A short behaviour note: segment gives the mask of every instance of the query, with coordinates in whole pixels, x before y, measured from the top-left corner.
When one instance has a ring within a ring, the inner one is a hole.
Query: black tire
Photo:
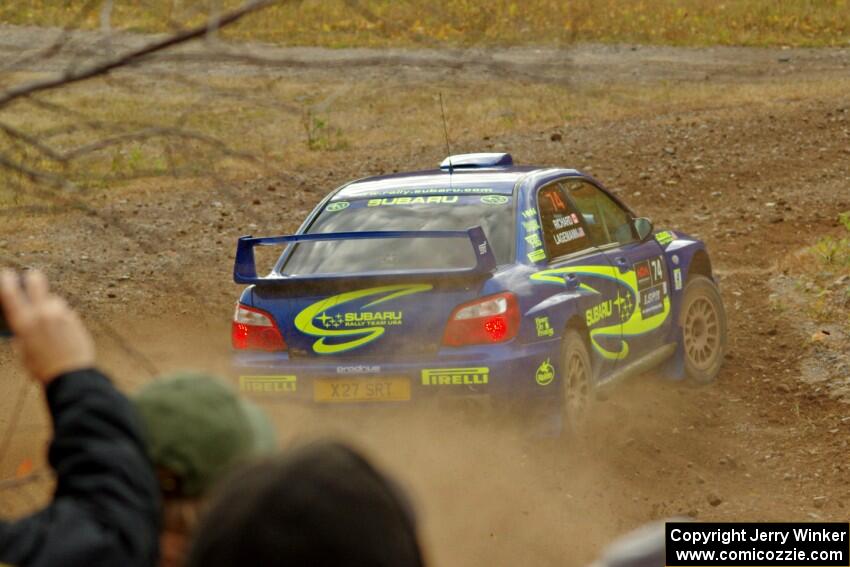
[[[701,274],[689,277],[685,287],[679,318],[679,324],[682,331],[683,355],[686,374],[692,380],[699,383],[708,383],[714,380],[718,374],[725,356],[727,337],[727,325],[724,307],[716,283]]]
[[[593,400],[593,384],[591,360],[587,345],[581,333],[574,329],[568,329],[563,340],[561,368],[563,426],[567,436],[581,436],[585,431]]]

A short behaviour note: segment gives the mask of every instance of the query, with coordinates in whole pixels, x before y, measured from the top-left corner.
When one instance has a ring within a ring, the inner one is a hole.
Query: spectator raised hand
[[[23,363],[32,378],[44,384],[63,374],[73,371],[93,367],[95,358],[94,342],[79,317],[62,298],[50,293],[47,280],[43,273],[36,271],[29,271],[21,279],[14,272],[7,270],[0,273],[0,300],[9,326],[21,351]]]
[[[95,357],[92,338],[75,312],[60,298],[50,293],[46,278],[41,273],[31,272],[21,278],[9,271],[0,274],[0,300],[25,368],[33,379],[44,385],[45,398],[52,418],[54,433],[47,458],[56,475],[56,487],[51,502],[43,509],[12,523],[0,522],[0,562],[21,567],[55,566],[72,567],[116,566],[149,567],[156,563],[158,551],[157,539],[160,519],[159,491],[153,469],[148,459],[140,421],[130,401],[116,389],[105,375],[93,368]]]

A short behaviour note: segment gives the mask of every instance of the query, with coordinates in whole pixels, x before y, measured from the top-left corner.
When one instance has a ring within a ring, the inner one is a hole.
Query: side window
[[[577,180],[572,180],[564,183],[570,197],[582,216],[593,244],[599,246],[615,242],[623,244],[636,241],[631,215],[601,190],[589,183]]]
[[[553,183],[539,190],[537,197],[544,241],[547,252],[550,258],[554,258],[580,251],[592,246],[587,236],[577,213],[570,204],[559,183]]]

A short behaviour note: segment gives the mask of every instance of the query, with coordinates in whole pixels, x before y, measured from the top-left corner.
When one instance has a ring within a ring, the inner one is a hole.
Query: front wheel
[[[592,371],[590,355],[585,341],[580,333],[574,329],[568,329],[565,335],[562,353],[562,377],[563,399],[562,404],[565,424],[569,434],[579,434],[584,430],[592,401]]]
[[[685,370],[688,376],[695,381],[705,383],[713,381],[719,372],[725,353],[727,328],[725,312],[719,292],[715,283],[707,277],[700,275],[693,275],[688,281],[685,287],[679,321],[682,332]]]

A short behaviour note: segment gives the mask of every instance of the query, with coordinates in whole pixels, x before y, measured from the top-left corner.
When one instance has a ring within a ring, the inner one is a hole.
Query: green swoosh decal
[[[644,319],[638,305],[633,309],[628,320],[616,324],[589,330],[590,341],[600,355],[609,360],[621,360],[629,355],[629,343],[622,337],[641,335],[652,331],[660,327],[666,320],[670,311],[670,301],[668,296],[664,298],[662,311],[654,315]],[[595,265],[574,266],[544,270],[531,275],[532,280],[549,283],[566,284],[565,275],[571,274],[588,276],[611,280],[626,288],[636,301],[638,297],[637,284],[637,277],[633,269],[624,273],[620,273],[615,268]],[[596,339],[605,337],[619,337],[621,342],[619,351],[614,351],[604,348]],[[579,289],[599,294],[597,290],[583,283],[579,283]],[[618,303],[621,298],[618,291]]]
[[[330,354],[347,351],[362,346],[375,340],[384,334],[385,330],[383,326],[373,326],[351,329],[325,329],[317,327],[314,323],[314,319],[329,309],[363,298],[388,294],[360,307],[365,308],[408,295],[434,289],[431,284],[409,284],[375,287],[331,296],[312,304],[299,312],[294,321],[296,328],[308,335],[320,337],[313,345],[313,350],[319,354]],[[326,338],[359,337],[346,342],[335,344],[326,344]]]

